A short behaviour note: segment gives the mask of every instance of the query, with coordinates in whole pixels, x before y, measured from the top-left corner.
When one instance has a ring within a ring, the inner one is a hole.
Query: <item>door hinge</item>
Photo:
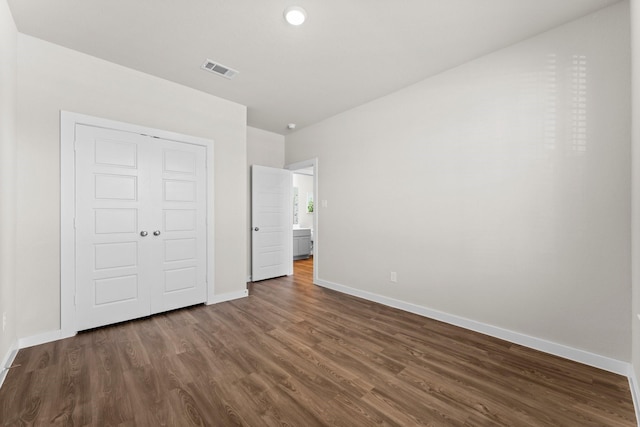
[[[76,219],[74,216],[73,221],[73,228],[76,229]]]
[[[78,297],[76,292],[74,295],[74,305],[77,306],[78,304]]]

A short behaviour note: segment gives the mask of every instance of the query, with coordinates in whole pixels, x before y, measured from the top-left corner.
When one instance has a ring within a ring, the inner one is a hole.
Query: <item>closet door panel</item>
[[[159,289],[152,297],[152,313],[205,302],[206,298],[206,267],[207,251],[206,197],[207,191],[206,148],[202,146],[163,141],[161,151],[161,180],[162,184],[160,229],[158,238],[162,241],[160,276],[158,277]]]
[[[144,206],[150,202],[139,188],[140,181],[146,179],[145,165],[140,163],[141,153],[145,148],[145,139],[139,135],[107,129],[79,125],[76,129],[76,306],[78,317],[78,329],[82,330],[148,315],[149,311],[149,289],[144,284],[145,271],[152,267],[145,261],[144,252],[148,246],[139,233],[139,225],[146,221]]]

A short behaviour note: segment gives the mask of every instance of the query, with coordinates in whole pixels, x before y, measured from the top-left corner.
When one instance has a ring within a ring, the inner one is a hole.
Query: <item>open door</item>
[[[293,274],[292,235],[292,199],[291,195],[292,181],[291,172],[287,170],[253,165],[251,178],[252,198],[252,281],[256,281]]]

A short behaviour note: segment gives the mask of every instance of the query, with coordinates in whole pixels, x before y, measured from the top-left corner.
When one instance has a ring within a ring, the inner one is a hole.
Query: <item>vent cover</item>
[[[202,65],[201,68],[205,70],[229,79],[234,78],[239,72],[235,70],[228,67],[207,59]]]

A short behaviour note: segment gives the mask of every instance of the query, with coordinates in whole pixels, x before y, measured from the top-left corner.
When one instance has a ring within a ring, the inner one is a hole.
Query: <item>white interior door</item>
[[[206,148],[195,145],[179,143],[117,130],[78,125],[76,129],[76,305],[78,330],[86,329],[131,319],[183,306],[204,302],[206,295]]]
[[[161,166],[161,187],[154,187],[162,191],[154,198],[161,201],[159,206],[154,206],[154,212],[162,215],[153,222],[159,226],[152,231],[154,239],[158,238],[155,248],[158,252],[154,258],[161,261],[161,265],[153,271],[161,272],[161,276],[152,282],[162,284],[161,288],[151,294],[151,312],[155,313],[204,302],[207,296],[206,279],[206,147],[156,139],[161,157],[154,165]]]
[[[257,281],[292,274],[293,270],[292,241],[292,202],[291,198],[292,178],[290,171],[281,169],[253,165],[251,182],[252,192],[252,280]]]

